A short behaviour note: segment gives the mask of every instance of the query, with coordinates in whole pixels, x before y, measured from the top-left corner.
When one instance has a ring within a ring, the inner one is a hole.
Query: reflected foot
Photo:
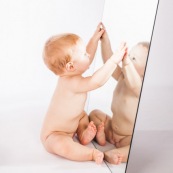
[[[98,144],[102,145],[102,146],[106,144],[106,139],[104,129],[104,123],[102,122],[97,128],[96,141],[97,139]]]
[[[92,120],[88,125],[88,126],[84,131],[80,139],[80,143],[84,145],[85,145],[92,141],[95,136],[97,131],[96,127],[93,122]]]
[[[104,154],[100,151],[96,149],[94,149],[93,154],[93,159],[97,164],[101,164],[103,160]]]
[[[110,150],[104,153],[104,156],[106,157],[104,157],[106,161],[112,164],[118,165],[122,163],[123,158],[123,154],[122,154],[116,149],[112,150]]]

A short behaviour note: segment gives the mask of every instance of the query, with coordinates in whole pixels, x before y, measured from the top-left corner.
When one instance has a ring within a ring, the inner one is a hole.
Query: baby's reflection
[[[106,140],[111,143],[115,145],[116,148],[105,152],[103,157],[110,163],[115,164],[119,164],[122,162],[127,162],[128,155],[132,136],[133,130],[139,98],[143,79],[147,56],[149,48],[149,42],[139,42],[133,47],[127,55],[123,58],[122,63],[122,68],[118,65],[112,76],[118,82],[114,90],[111,108],[112,112],[112,118],[105,113],[100,110],[94,110],[89,114],[90,121],[94,122],[97,128],[96,141],[101,145],[106,145]],[[111,57],[113,53],[108,35],[106,29],[101,38],[101,45],[102,55],[104,63]]]

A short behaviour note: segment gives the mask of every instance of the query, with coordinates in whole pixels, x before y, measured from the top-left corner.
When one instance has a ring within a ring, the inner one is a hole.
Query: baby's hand
[[[126,43],[121,43],[121,44],[118,49],[110,58],[114,63],[119,64],[126,55],[127,53],[127,49],[128,51]]]
[[[104,30],[104,32],[101,37],[101,41],[105,41],[103,42],[109,41],[108,33],[107,32],[105,27],[103,23],[101,23],[101,28],[105,29]]]
[[[122,60],[123,64],[122,62],[123,65],[127,65],[132,62],[127,53],[126,54],[123,58]]]
[[[97,27],[95,32],[92,38],[96,41],[99,41],[105,30],[104,29],[101,22],[100,22]]]

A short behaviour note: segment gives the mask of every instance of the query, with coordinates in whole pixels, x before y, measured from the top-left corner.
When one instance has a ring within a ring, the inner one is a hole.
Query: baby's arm
[[[142,84],[142,80],[140,76],[136,70],[134,66],[129,57],[126,56],[123,60],[123,72],[125,80],[125,82],[129,88],[133,91],[136,96],[139,97]]]
[[[104,32],[101,38],[101,49],[103,61],[104,63],[113,55],[113,51],[112,50],[110,41],[106,30],[105,29],[104,25],[102,24],[105,31]],[[113,73],[112,76],[115,80],[118,80],[119,77],[121,73],[122,73],[121,68],[118,64],[117,67]]]
[[[111,76],[117,66],[117,65],[122,59],[126,53],[127,49],[126,45],[124,44],[122,44],[118,50],[117,49],[116,53],[111,56],[102,67],[95,72],[92,76],[84,78],[85,77],[74,77],[70,83],[71,84],[70,87],[72,87],[74,92],[87,92],[95,89],[100,87],[104,84],[106,83],[106,82]]]
[[[95,55],[96,49],[97,51],[98,42],[100,39],[100,38],[102,35],[104,31],[104,29],[101,29],[101,23],[98,24],[100,25],[98,25],[96,30],[94,34],[89,41],[86,48],[87,53],[90,55],[90,62],[91,64],[93,60]]]

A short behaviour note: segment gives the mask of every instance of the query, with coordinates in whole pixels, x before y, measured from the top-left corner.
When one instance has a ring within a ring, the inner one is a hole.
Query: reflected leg
[[[90,113],[89,118],[90,119],[88,120],[93,121],[97,128],[96,141],[99,143],[97,144],[104,145],[106,144],[106,138],[105,134],[107,129],[109,128],[107,123],[108,121],[107,122],[108,117],[105,113],[99,110],[94,110]]]
[[[106,161],[112,164],[116,164],[116,165],[121,163],[122,162],[127,162],[127,160],[129,152],[130,145],[124,147],[118,148],[117,148],[107,151],[104,153],[104,157]]]
[[[132,136],[127,136],[123,138],[121,140],[115,144],[117,148],[125,147],[126,146],[130,145]]]
[[[77,133],[80,143],[84,145],[88,144],[95,137],[97,129],[96,128],[96,127],[92,121],[90,122],[89,123],[89,118],[87,114],[84,112],[82,113],[84,114],[83,117],[80,119],[77,131]]]

